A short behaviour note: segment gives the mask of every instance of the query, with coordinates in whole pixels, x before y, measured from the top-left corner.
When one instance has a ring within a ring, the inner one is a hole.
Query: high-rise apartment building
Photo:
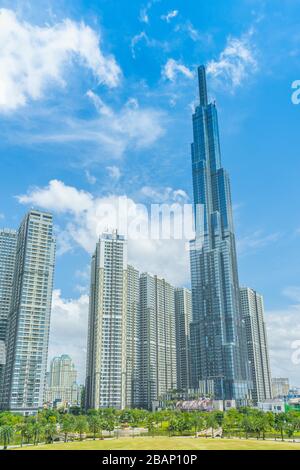
[[[192,319],[192,307],[191,290],[184,288],[175,288],[175,304],[176,326],[176,335],[177,357],[177,389],[184,391],[188,391],[190,387],[191,362],[190,351],[190,326]]]
[[[140,390],[141,396],[140,406],[149,409],[152,407],[152,402],[166,395],[168,392],[177,388],[176,345],[175,305],[174,288],[163,279],[145,273],[140,276],[140,298],[141,320],[141,386]]]
[[[111,407],[122,409],[126,404],[126,325],[127,303],[127,241],[116,231],[110,234],[106,233],[101,236],[98,242],[92,259],[89,316],[87,355],[86,398],[86,408],[92,408],[97,409]]]
[[[53,406],[63,405],[64,406],[76,406],[80,405],[81,395],[81,388],[77,383],[77,371],[71,357],[67,355],[61,355],[63,356],[54,357],[51,361],[45,391],[44,402]]]
[[[253,290],[247,287],[240,288],[242,313],[246,328],[248,358],[250,365],[250,370],[252,382],[252,400],[255,405],[264,400],[272,398],[271,376],[267,337],[264,316],[264,312],[263,297]]]
[[[31,210],[24,218],[18,231],[17,238],[15,263],[11,301],[9,313],[6,359],[2,406],[6,409],[24,413],[34,413],[43,406],[43,399],[47,361],[53,280],[55,257],[55,242],[53,236],[53,224],[52,215],[44,212]]]
[[[140,393],[141,361],[141,340],[140,336],[141,330],[141,321],[139,293],[139,271],[128,264],[127,271],[127,303],[126,326],[126,407],[130,408],[139,407],[141,398]]]
[[[0,397],[3,396],[2,387],[3,384],[4,368],[6,360],[6,339],[10,305],[11,299],[13,278],[15,263],[16,241],[16,232],[8,229],[0,230],[0,352]]]
[[[290,387],[289,380],[288,378],[272,378],[272,392],[273,398],[281,398],[287,396],[289,392]]]
[[[211,391],[216,399],[234,399],[241,403],[248,402],[250,385],[245,330],[241,311],[236,251],[229,177],[221,164],[221,157],[216,103],[208,101],[205,66],[199,66],[198,77],[200,101],[195,110],[193,117],[192,167],[196,230],[196,239],[191,242],[190,250],[193,320],[191,328],[193,388]]]

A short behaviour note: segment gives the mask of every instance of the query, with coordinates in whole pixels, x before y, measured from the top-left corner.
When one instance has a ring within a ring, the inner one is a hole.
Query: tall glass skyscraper
[[[192,170],[195,213],[196,237],[190,245],[193,321],[191,327],[192,367],[192,378],[193,388],[212,393],[216,399],[234,399],[241,403],[249,399],[249,372],[244,325],[241,312],[238,275],[229,178],[221,163],[217,110],[215,103],[209,103],[208,99],[205,66],[199,66],[198,73],[200,102],[193,116]]]
[[[53,225],[52,214],[31,210],[22,221],[17,236],[16,253],[11,300],[9,314],[7,342],[7,353],[4,382],[2,406],[6,409],[27,414],[34,413],[43,406],[43,399],[47,361],[50,321],[55,255],[55,242],[53,236]]]

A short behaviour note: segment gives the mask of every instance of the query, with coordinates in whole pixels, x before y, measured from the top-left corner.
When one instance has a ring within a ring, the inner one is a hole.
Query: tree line
[[[0,441],[4,449],[13,444],[23,445],[27,444],[38,445],[41,441],[50,444],[57,440],[82,440],[88,437],[94,439],[104,439],[105,435],[118,437],[122,429],[132,430],[132,437],[134,437],[136,428],[141,428],[140,433],[151,436],[166,435],[191,435],[198,436],[204,433],[208,437],[214,437],[214,430],[221,429],[224,437],[231,437],[264,439],[268,437],[279,438],[283,441],[286,437],[291,439],[300,432],[300,411],[291,411],[275,414],[251,408],[242,408],[238,410],[232,409],[226,412],[214,411],[209,412],[195,411],[187,412],[169,409],[153,412],[137,409],[116,410],[112,409],[90,410],[85,413],[78,409],[71,409],[68,413],[55,410],[41,410],[37,415],[24,417],[20,415],[7,412],[0,413]]]

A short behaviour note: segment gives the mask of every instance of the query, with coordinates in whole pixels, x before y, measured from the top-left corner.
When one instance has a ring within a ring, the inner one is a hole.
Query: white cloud
[[[162,72],[162,76],[167,79],[171,81],[175,80],[178,73],[182,74],[186,77],[190,79],[194,79],[194,75],[192,71],[184,65],[175,60],[171,58],[167,60],[167,62],[163,68]]]
[[[277,241],[278,241],[281,236],[281,234],[277,232],[276,233],[264,234],[264,231],[258,230],[249,235],[242,237],[237,238],[237,249],[241,254],[261,248]]]
[[[289,286],[285,288],[282,293],[286,296],[292,300],[300,303],[300,287],[298,286]]]
[[[96,184],[97,180],[97,178],[93,175],[91,174],[89,170],[86,170],[85,173],[86,178],[89,184],[93,185]]]
[[[70,210],[76,214],[79,214],[90,209],[93,203],[93,197],[88,193],[70,186],[66,186],[63,182],[56,180],[52,180],[47,188],[37,188],[28,194],[18,197],[19,202],[23,204],[29,204],[31,203],[36,204],[41,207],[47,208],[58,213],[63,213]]]
[[[70,235],[67,231],[61,230],[60,227],[55,225],[54,230],[55,228],[55,234],[59,232],[58,240],[57,238],[56,254],[58,257],[63,255],[68,252],[72,251],[73,248],[72,239]]]
[[[165,50],[165,51],[169,49],[169,45],[167,41],[160,41],[156,39],[152,38],[149,37],[145,31],[142,31],[131,38],[131,50],[132,56],[135,60],[136,56],[136,52],[137,46],[140,42],[144,42],[144,43],[147,47],[152,48],[156,47]]]
[[[207,65],[207,72],[216,79],[224,84],[224,86],[232,91],[237,87],[242,85],[245,80],[250,75],[257,70],[258,65],[254,48],[252,41],[252,31],[251,31],[241,37],[242,38],[237,38],[230,36],[227,39],[227,43],[225,48],[221,53],[218,59],[210,61]]]
[[[300,385],[300,364],[295,363],[293,359],[293,355],[295,352],[294,345],[300,342],[300,304],[292,305],[285,309],[266,312],[266,323],[267,327],[270,351],[271,367],[273,377],[289,377],[293,385]]]
[[[165,15],[163,15],[162,14],[161,19],[164,20],[169,23],[171,20],[177,16],[178,16],[179,11],[177,10],[173,10],[169,12]]]
[[[153,5],[156,3],[160,2],[162,0],[151,0],[147,2],[147,4],[140,9],[139,20],[140,21],[147,24],[149,23],[149,12]]]
[[[63,215],[64,220],[58,233],[58,238],[63,234],[64,239],[68,239],[71,246],[80,246],[89,253],[93,253],[99,234],[108,229],[118,228],[122,234],[138,219],[141,227],[145,227],[149,221],[148,216],[143,207],[130,198],[113,196],[98,198],[88,193],[66,185],[62,181],[52,180],[45,188],[34,188],[25,195],[17,197],[20,203],[37,206],[51,211],[55,214]],[[161,240],[146,238],[142,235],[135,240],[128,237],[129,261],[142,271],[149,271],[165,277],[171,282],[177,285],[189,283],[189,272],[188,253],[186,249],[186,239]],[[183,191],[172,190],[172,194],[175,201],[186,195]],[[175,215],[175,225],[182,227],[182,220],[179,215]],[[155,222],[155,229],[160,222]]]
[[[101,151],[97,153],[95,157],[99,162],[99,154],[104,160],[106,157],[113,158],[120,158],[128,150],[139,150],[151,147],[165,134],[166,115],[163,111],[149,107],[140,107],[136,99],[131,99],[116,111],[112,108],[104,103],[102,99],[92,91],[88,91],[87,95],[92,101],[99,115],[98,117],[90,119],[68,119],[57,117],[55,131],[46,129],[42,132],[38,134],[22,135],[18,135],[19,141],[30,144],[52,143],[56,144],[80,142],[86,142],[100,147]]]
[[[110,166],[106,167],[106,168],[108,172],[110,177],[115,180],[119,180],[121,176],[121,172],[120,168],[114,165],[112,166]]]
[[[181,24],[177,24],[174,29],[175,32],[182,32],[188,35],[188,37],[194,41],[195,42],[201,42],[205,44],[207,44],[211,43],[212,39],[212,35],[208,33],[203,33],[197,30],[194,26],[190,21],[186,21],[185,23]]]
[[[151,42],[147,35],[143,30],[142,32],[134,36],[131,40],[131,49],[132,57],[135,58],[136,58],[136,52],[135,54],[136,45],[143,40],[145,41],[148,46],[149,44],[150,46]]]
[[[140,108],[137,100],[133,98],[128,100],[124,107],[115,112],[110,108],[96,95],[90,91],[89,96],[93,101],[101,117],[98,128],[107,130],[104,136],[99,133],[99,138],[104,141],[103,143],[112,149],[116,146],[116,154],[123,153],[127,147],[134,147],[139,149],[148,147],[155,143],[164,133],[162,126],[163,116],[161,112],[151,108]]]
[[[111,117],[113,114],[113,112],[111,108],[105,104],[103,100],[100,97],[90,90],[87,91],[86,96],[90,98],[99,114],[104,116]]]
[[[49,360],[55,356],[63,354],[69,354],[72,358],[79,372],[79,381],[84,384],[85,376],[85,367],[87,339],[88,313],[89,298],[88,295],[83,295],[76,299],[63,299],[60,290],[54,290],[53,294],[51,320],[49,350]]]
[[[149,18],[148,11],[149,7],[147,6],[145,7],[143,7],[140,11],[139,20],[144,23],[148,24],[149,22]],[[147,5],[150,5],[150,1],[149,4]]]
[[[175,190],[171,187],[161,188],[155,188],[148,186],[143,186],[140,193],[150,199],[153,203],[168,202],[175,202],[173,201],[182,202],[187,202],[189,199],[189,197],[185,191],[181,189]]]
[[[76,59],[78,63],[92,71],[99,82],[111,87],[117,86],[119,82],[121,73],[120,67],[111,55],[104,55],[100,47],[100,36],[92,29],[83,23],[77,23],[68,19],[50,26],[35,26],[19,19],[14,11],[2,8],[0,12],[0,111],[12,111],[25,104],[30,100],[36,100],[43,97],[48,86],[54,82],[62,86],[66,85],[65,67]]]

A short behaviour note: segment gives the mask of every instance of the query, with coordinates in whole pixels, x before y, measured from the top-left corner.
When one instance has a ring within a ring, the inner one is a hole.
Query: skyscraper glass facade
[[[208,101],[205,67],[201,66],[198,70],[199,93],[200,101],[193,116],[192,169],[195,212],[196,237],[190,245],[193,321],[191,327],[192,367],[192,388],[213,391],[215,399],[234,399],[244,403],[249,397],[249,371],[245,338],[245,329],[241,314],[235,240],[229,177],[221,164],[221,159],[217,111],[215,103]]]

